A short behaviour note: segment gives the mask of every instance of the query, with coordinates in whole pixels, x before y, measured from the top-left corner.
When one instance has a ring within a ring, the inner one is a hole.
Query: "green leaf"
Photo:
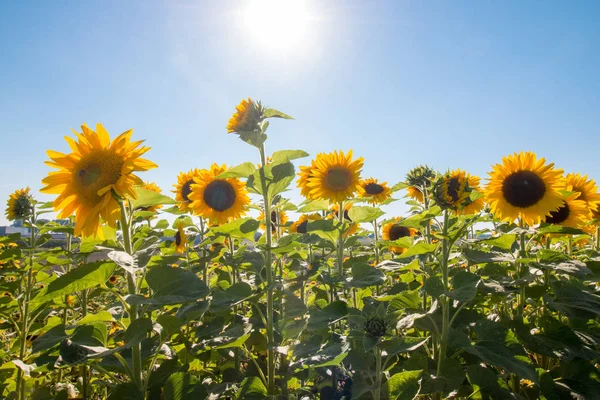
[[[378,346],[381,350],[386,352],[388,357],[401,353],[411,352],[415,350],[423,345],[428,341],[429,337],[412,337],[405,336],[401,337],[396,337],[392,339],[384,341],[379,343]]]
[[[280,164],[288,162],[296,159],[303,158],[309,156],[307,152],[300,150],[281,150],[273,153],[271,157],[273,164]]]
[[[250,297],[253,293],[252,287],[247,283],[243,282],[239,282],[224,290],[215,292],[211,304],[211,309],[217,312],[223,310],[228,309]]]
[[[362,223],[371,222],[382,216],[384,213],[382,210],[376,207],[360,206],[354,206],[348,211],[348,215],[352,222],[357,223]]]
[[[464,348],[465,351],[478,357],[483,361],[495,367],[503,368],[525,379],[531,380],[533,382],[537,382],[537,374],[532,366],[526,362],[527,356],[519,356],[503,344],[495,341],[488,340],[479,341],[474,345]]]
[[[538,230],[538,234],[546,234],[553,233],[557,234],[580,235],[584,235],[587,233],[580,229],[574,228],[558,225],[542,225]]]
[[[256,169],[255,165],[250,162],[245,162],[232,168],[222,173],[215,178],[221,179],[230,178],[246,178],[253,174]]]
[[[274,165],[272,164],[268,167],[272,166],[270,169],[273,177],[271,182],[278,182],[286,178],[295,176],[295,170],[294,165],[290,162],[283,163]]]
[[[496,252],[486,252],[478,250],[468,249],[464,249],[463,254],[471,263],[476,264],[486,263],[503,262],[515,262],[515,258],[511,256],[504,253]]]
[[[241,389],[238,394],[237,399],[252,400],[265,399],[267,396],[267,390],[263,383],[261,379],[257,377],[248,377],[243,380]]]
[[[103,310],[93,314],[89,314],[87,315],[77,322],[78,325],[82,325],[89,324],[95,322],[109,322],[114,321],[114,320],[113,316],[107,311],[103,311]]]
[[[393,375],[387,382],[387,390],[389,394],[389,399],[396,400],[411,400],[417,397],[420,390],[420,379],[422,374],[422,370],[415,370],[411,371],[404,371]]]
[[[91,288],[106,282],[113,273],[116,267],[113,262],[99,261],[97,262],[85,264],[77,267],[49,283],[47,287],[41,290],[37,296],[31,300],[33,304],[40,304],[49,301],[55,298],[59,298],[69,294]]]
[[[465,271],[460,271],[454,275],[452,283],[453,287],[452,291],[448,293],[448,296],[453,299],[463,302],[467,302],[471,300],[476,296],[477,292],[477,287],[481,278],[469,272]]]
[[[406,258],[418,255],[429,254],[434,252],[438,245],[436,244],[429,244],[424,242],[420,242],[410,248],[404,253],[396,258]]]
[[[266,108],[263,113],[264,118],[277,118],[290,119],[294,119],[294,118],[282,112],[272,108]]]
[[[307,224],[307,232],[315,234],[323,239],[327,240],[336,245],[340,233],[338,229],[335,227],[336,222],[331,219],[327,220],[321,220],[309,221]]]
[[[476,242],[492,246],[497,247],[504,250],[511,250],[512,246],[516,240],[517,234],[502,234],[501,236],[494,238],[490,238],[478,241]]]
[[[112,389],[108,398],[108,400],[144,400],[144,397],[135,383],[128,382],[130,383],[123,383],[119,384]]]
[[[439,298],[445,291],[443,283],[441,279],[437,276],[431,276],[425,280],[424,287],[425,292],[434,298]]]
[[[180,268],[173,268],[169,266],[162,266],[150,269],[146,276],[146,280],[153,293],[152,297],[148,299],[138,297],[131,301],[128,296],[127,301],[131,303],[160,305],[177,304],[192,302],[205,297],[209,294],[209,290],[205,283],[195,274],[187,270]]]
[[[308,329],[315,330],[319,330],[327,327],[331,323],[336,321],[346,316],[347,312],[347,304],[344,302],[339,300],[333,302],[329,304],[324,308],[319,310],[310,310],[310,317],[308,327]]]
[[[352,279],[349,283],[351,287],[362,288],[380,285],[384,283],[386,278],[384,272],[372,267],[365,263],[356,263],[352,265]]]
[[[163,400],[192,400],[190,396],[194,390],[197,380],[198,379],[189,373],[181,372],[175,372],[169,376],[165,384],[163,394]]]
[[[318,211],[328,210],[329,208],[329,203],[328,201],[323,199],[318,199],[320,200],[309,200],[305,202],[303,206],[297,210],[301,213],[306,213]]]
[[[41,336],[34,340],[32,345],[32,349],[34,353],[41,352],[51,348],[57,345],[64,339],[69,338],[65,330],[65,324],[60,324],[53,327]]]
[[[241,140],[259,149],[266,140],[267,140],[268,136],[260,131],[240,131],[236,133],[238,133]]]
[[[253,240],[254,234],[258,228],[260,223],[256,220],[252,218],[241,218],[225,224],[215,227],[211,228],[211,231],[215,233],[219,233],[230,236],[236,238],[243,238]]]
[[[131,204],[132,208],[136,209],[154,206],[161,205],[172,204],[176,204],[177,202],[169,197],[162,194],[147,190],[140,186],[136,186],[135,189],[138,198],[131,200]]]
[[[125,344],[129,346],[133,346],[141,342],[152,331],[153,327],[152,320],[148,318],[141,318],[133,321],[131,323],[127,329],[124,336],[124,340]]]

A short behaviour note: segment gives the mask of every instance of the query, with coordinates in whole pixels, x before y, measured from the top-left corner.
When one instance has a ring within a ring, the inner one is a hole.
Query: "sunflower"
[[[183,221],[179,221],[176,226],[177,230],[174,237],[174,244],[177,252],[182,253],[184,254],[187,243],[187,237],[185,233]]]
[[[388,241],[394,241],[404,237],[410,237],[418,235],[419,233],[416,229],[402,226],[398,223],[402,218],[398,217],[393,220],[383,225],[382,230],[382,239]],[[404,248],[395,246],[389,246],[389,250],[394,253],[399,254],[403,253],[408,249]]]
[[[250,98],[244,99],[236,106],[236,111],[229,120],[227,126],[227,131],[230,133],[235,133],[247,131],[255,131],[259,130],[259,124],[262,118],[262,107],[260,102],[256,103]]]
[[[271,227],[273,232],[275,232],[278,226],[284,226],[288,221],[288,217],[286,212],[282,210],[271,210]],[[265,220],[264,210],[261,210],[258,219],[260,223],[260,228],[264,230],[266,229]]]
[[[47,185],[40,191],[59,195],[54,202],[54,210],[59,211],[58,218],[66,218],[75,213],[75,236],[96,236],[101,234],[100,217],[111,227],[116,227],[116,221],[119,217],[120,209],[118,201],[115,197],[126,198],[124,197],[137,198],[134,186],[143,184],[141,179],[133,173],[137,171],[145,171],[158,166],[140,157],[151,148],[141,147],[142,141],[131,142],[132,129],[124,132],[111,142],[109,134],[101,124],[96,124],[96,132],[84,125],[81,133],[75,132],[77,142],[69,137],[65,137],[72,151],[69,155],[49,150],[47,155],[52,159],[45,164],[60,170],[50,173],[42,182]]]
[[[144,182],[144,185],[141,187],[145,190],[157,193],[161,193],[161,189],[156,183],[152,182]],[[144,207],[143,210],[146,211],[156,212],[163,206],[159,205],[155,205],[157,206]]]
[[[560,225],[568,227],[577,228],[585,225],[589,218],[590,212],[587,203],[584,201],[579,199],[580,194],[577,192],[573,192],[564,198],[561,206],[555,211],[551,211],[549,215],[545,217],[545,223]]]
[[[484,191],[486,201],[490,206],[492,213],[501,220],[513,221],[518,218],[528,225],[532,225],[540,222],[553,211],[559,210],[563,203],[563,197],[560,191],[566,186],[562,175],[564,171],[554,168],[554,163],[546,164],[544,157],[539,159],[534,152],[520,152],[504,157],[501,164],[495,165],[490,173],[489,182]]]
[[[178,203],[179,210],[183,212],[188,212],[192,211],[190,206],[191,200],[189,196],[191,193],[191,186],[194,182],[194,178],[200,177],[200,171],[197,169],[191,169],[187,173],[181,172],[178,176],[178,180],[177,184],[173,185],[176,189],[172,191],[175,193],[175,199]]]
[[[586,202],[589,209],[593,212],[598,211],[600,207],[600,193],[598,193],[598,187],[596,183],[593,179],[588,179],[587,175],[582,176],[578,174],[571,173],[566,175],[567,190],[580,193],[578,199]]]
[[[461,209],[456,210],[456,214],[466,215],[470,215],[477,214],[484,209],[485,205],[484,198],[481,196],[474,200],[469,199],[466,205]],[[481,193],[482,191],[480,184],[480,178],[466,173],[468,187],[472,190]]]
[[[311,190],[307,185],[308,181],[312,176],[313,172],[316,168],[315,160],[313,160],[310,166],[299,166],[300,171],[298,174],[297,186],[301,191],[301,195],[307,198],[311,198],[310,194]]]
[[[290,233],[296,233],[307,234],[307,225],[309,221],[313,221],[323,219],[318,213],[314,213],[310,214],[302,214],[297,221],[295,221],[289,228]]]
[[[360,189],[360,174],[364,160],[362,157],[352,161],[352,149],[345,155],[343,151],[326,154],[324,153],[318,154],[314,162],[315,166],[312,171],[312,175],[307,179],[305,185],[309,193],[309,197],[315,199],[324,199],[328,200],[332,203],[339,203],[353,196]]]
[[[113,285],[117,283],[118,279],[119,278],[115,275],[111,275],[109,278],[109,283],[113,284]]]
[[[424,195],[422,191],[418,187],[414,186],[408,186],[407,188],[406,186],[407,193],[409,197],[422,203],[424,202]]]
[[[433,191],[433,195],[438,205],[443,209],[450,209],[454,211],[462,210],[471,203],[470,196],[472,189],[469,184],[469,174],[459,169],[440,175],[434,184]]]
[[[208,219],[212,223],[224,224],[229,221],[240,217],[245,214],[250,201],[246,190],[245,183],[237,178],[229,178],[219,179],[215,177],[228,170],[226,165],[219,166],[214,162],[209,169],[200,170],[199,176],[194,178],[194,182],[191,186],[191,193],[188,195],[191,202],[190,206],[196,214]]]
[[[374,204],[382,203],[391,197],[391,190],[387,184],[387,182],[383,182],[379,183],[377,179],[369,178],[361,181],[359,189],[359,193],[361,197],[368,198],[371,203]]]
[[[11,221],[19,219],[24,219],[31,215],[32,209],[32,203],[33,197],[30,192],[30,188],[29,187],[17,190],[11,194],[7,202],[7,206],[5,214],[8,220]]]
[[[344,233],[348,236],[352,235],[357,232],[358,228],[358,224],[352,223],[352,219],[349,216],[349,210],[353,207],[353,203],[345,203],[344,206],[344,219],[348,224],[348,226]],[[334,219],[339,220],[339,204],[333,204],[330,209],[330,214],[326,217],[329,219]]]

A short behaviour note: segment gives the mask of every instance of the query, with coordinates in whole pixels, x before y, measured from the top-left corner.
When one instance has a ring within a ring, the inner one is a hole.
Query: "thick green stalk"
[[[381,398],[382,375],[382,365],[381,350],[377,347],[375,347],[376,370],[375,386],[375,390],[373,400],[380,400]]]
[[[344,275],[343,264],[344,240],[343,231],[342,229],[339,236],[337,246],[337,258],[338,272],[342,279]],[[341,230],[344,223],[344,205],[342,200],[339,204],[338,219],[340,226]]]
[[[124,201],[120,201],[121,217],[121,225],[123,236],[123,243],[125,251],[129,254],[133,256],[133,249],[131,239],[131,230],[130,221],[127,215],[126,207]],[[142,371],[141,348],[140,344],[136,344],[132,349],[134,383],[141,388],[142,386]],[[126,272],[127,276],[128,290],[129,294],[133,295],[137,294],[137,288],[135,276],[128,272]],[[129,308],[130,322],[135,321],[138,317],[138,306],[132,303]]]
[[[207,286],[209,285],[208,274],[208,264],[206,260],[206,249],[204,243],[202,246],[202,254],[203,276],[204,282]],[[201,232],[200,237],[201,244],[204,240],[205,226],[204,220],[201,216],[200,219],[200,228]]]
[[[379,264],[380,260],[380,254],[378,246],[379,235],[378,228],[377,220],[376,219],[373,221],[374,233],[374,241],[375,257],[376,265]]]
[[[520,286],[520,291],[518,301],[517,316],[521,317],[523,313],[525,305],[526,289],[525,283],[521,281]],[[525,258],[526,254],[525,235],[523,221],[520,222],[521,231],[519,235],[519,241],[520,245],[519,256],[521,258]],[[525,267],[521,263],[517,263],[518,277],[521,280],[524,276]]]
[[[446,357],[449,330],[450,328],[449,324],[450,320],[449,309],[449,301],[448,296],[444,295],[439,299],[442,307],[442,330],[440,338],[437,371],[437,375],[439,376],[441,372],[441,367],[443,362]],[[449,225],[449,215],[448,210],[444,210],[443,234],[442,245],[442,256],[440,266],[441,266],[443,287],[446,293],[449,291],[448,267],[449,243],[447,237]]]
[[[89,384],[88,367],[85,365],[81,365],[82,385],[82,391],[83,399],[88,399],[88,388]],[[82,317],[85,317],[87,314],[87,290],[83,290],[81,300],[82,298]]]
[[[597,226],[596,229],[596,251],[600,251],[600,226]]]
[[[268,395],[275,396],[275,372],[274,313],[274,296],[272,262],[272,255],[271,251],[272,243],[271,220],[271,200],[269,196],[267,182],[265,174],[266,160],[264,144],[259,147],[261,162],[261,167],[259,171],[261,182],[265,212],[265,228],[266,240],[265,263],[267,275],[267,332],[268,352],[267,356],[268,390]]]
[[[234,264],[234,257],[235,249],[233,240],[232,236],[228,238],[229,244],[229,249],[231,257],[232,284],[234,286],[237,282],[237,272],[236,268]],[[234,369],[237,374],[240,370],[240,360],[238,348],[234,348]],[[233,318],[232,325],[234,328],[237,324],[236,318],[238,306],[234,304],[233,311]]]

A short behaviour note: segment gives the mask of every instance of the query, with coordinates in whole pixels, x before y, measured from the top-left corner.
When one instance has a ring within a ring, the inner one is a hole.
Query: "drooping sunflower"
[[[546,164],[545,158],[538,158],[534,152],[521,152],[503,157],[502,164],[496,164],[490,174],[489,181],[484,191],[485,196],[492,212],[499,220],[513,221],[520,217],[525,224],[532,225],[540,222],[553,211],[559,210],[563,203],[563,197],[560,191],[565,188],[565,182],[562,176],[563,172],[561,169],[555,169],[553,163]]]
[[[345,203],[344,206],[344,220],[348,223],[347,227],[344,232],[345,235],[348,236],[352,235],[357,232],[358,228],[358,224],[353,223],[353,222],[349,215],[349,210],[353,207],[353,203]],[[339,220],[339,204],[333,204],[330,209],[330,213],[326,218],[331,219]]]
[[[101,124],[96,124],[96,132],[84,125],[81,133],[74,131],[77,141],[69,137],[64,137],[72,151],[69,155],[50,150],[47,152],[50,159],[46,164],[59,170],[51,173],[42,181],[46,186],[40,191],[59,195],[54,202],[54,210],[59,211],[58,218],[67,218],[75,213],[75,236],[96,236],[101,235],[100,217],[110,226],[115,228],[120,212],[119,204],[115,197],[126,198],[137,198],[134,186],[143,184],[142,180],[133,172],[147,170],[158,167],[154,163],[140,157],[151,148],[141,147],[142,141],[131,142],[132,130],[128,130],[111,141],[109,134]]]
[[[17,190],[10,195],[7,203],[7,207],[5,212],[6,218],[10,221],[27,218],[31,215],[32,211],[32,205],[33,197],[30,191],[30,187],[25,187],[27,188]]]
[[[302,214],[297,221],[295,221],[289,228],[290,233],[296,233],[307,234],[307,226],[309,221],[313,221],[323,219],[318,213],[314,213],[310,214]]]
[[[401,217],[398,217],[393,220],[383,225],[382,230],[382,239],[388,241],[394,241],[404,237],[410,237],[418,235],[419,232],[416,229],[402,226],[398,223],[401,221]],[[395,246],[389,246],[389,251],[398,254],[404,253],[408,249],[404,248]]]
[[[470,196],[472,189],[469,184],[469,175],[464,171],[459,169],[445,173],[438,177],[435,182],[433,188],[433,196],[437,204],[443,209],[449,209],[453,211],[462,210],[471,203]]]
[[[176,225],[177,230],[174,236],[174,245],[176,249],[176,251],[180,253],[184,253],[187,245],[187,237],[185,233],[184,227],[184,223],[183,221],[179,221]]]
[[[288,221],[288,217],[286,212],[282,210],[275,210],[275,209],[271,211],[271,227],[273,232],[275,232],[278,226],[284,226]],[[260,228],[264,230],[266,229],[265,220],[264,210],[261,210],[258,219],[260,223]]]
[[[152,182],[145,182],[142,188],[146,190],[151,191],[157,193],[161,193],[161,190],[156,183]],[[144,210],[147,211],[156,212],[163,206],[161,205],[157,205],[155,206],[145,207]]]
[[[224,224],[231,220],[236,219],[245,214],[250,201],[244,182],[237,178],[215,178],[219,175],[227,171],[226,165],[219,166],[214,162],[210,168],[201,170],[198,176],[194,178],[194,182],[191,186],[191,192],[188,197],[191,201],[190,206],[195,213],[209,220],[210,223]]]
[[[250,98],[244,99],[236,106],[236,111],[229,120],[227,126],[227,131],[230,133],[234,133],[248,131],[254,131],[259,130],[259,126],[262,116],[262,104],[255,102]]]
[[[407,189],[408,196],[422,203],[424,202],[424,195],[423,191],[425,190],[429,191],[431,189],[432,183],[437,174],[434,170],[426,165],[422,165],[414,168],[409,171],[406,176]]]
[[[588,179],[587,175],[582,176],[578,174],[571,173],[566,175],[565,179],[566,181],[568,191],[578,192],[579,194],[578,200],[581,200],[586,202],[589,209],[593,212],[600,209],[600,193],[598,193],[598,187],[596,183],[593,179]]]
[[[178,176],[178,180],[177,184],[173,185],[176,189],[172,191],[175,193],[175,199],[178,203],[178,207],[180,211],[185,212],[189,212],[193,210],[190,207],[191,199],[188,197],[191,193],[191,186],[194,182],[194,178],[200,177],[200,170],[196,169],[192,169],[185,173],[181,172]]]
[[[424,202],[424,195],[422,191],[418,187],[414,186],[408,186],[407,188],[406,186],[407,193],[409,197],[422,203]]]
[[[574,192],[563,198],[563,204],[555,211],[551,211],[549,215],[545,217],[545,223],[560,225],[568,227],[577,228],[584,226],[589,219],[590,213],[588,205],[585,201],[579,199],[580,194],[578,192]]]
[[[471,215],[476,214],[483,210],[485,206],[485,201],[482,195],[474,200],[469,199],[462,209],[457,209],[456,212],[457,214],[466,215]],[[476,191],[482,194],[482,190],[480,186],[480,177],[476,176],[466,173],[468,187],[469,187],[471,191]]]
[[[380,204],[388,200],[391,196],[391,190],[387,183],[388,182],[378,182],[378,180],[373,178],[369,178],[361,181],[359,189],[359,195],[364,198],[368,198],[370,203],[375,204]]]
[[[339,203],[353,196],[360,189],[360,174],[364,160],[362,157],[352,160],[352,149],[346,154],[342,151],[337,151],[328,154],[324,153],[318,154],[314,161],[315,167],[312,171],[312,175],[307,179],[305,185],[308,189],[310,198],[319,199],[325,199],[333,203]]]

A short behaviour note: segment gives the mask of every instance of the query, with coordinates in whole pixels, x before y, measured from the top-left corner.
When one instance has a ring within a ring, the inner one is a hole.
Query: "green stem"
[[[380,400],[381,398],[382,375],[382,370],[381,372],[382,367],[381,350],[377,347],[375,347],[376,368],[375,389],[373,400]]]
[[[379,235],[378,228],[377,220],[376,219],[373,221],[374,233],[374,238],[375,244],[374,242],[375,252],[375,257],[376,265],[378,265],[380,261],[380,254],[378,246]]]
[[[234,255],[235,251],[233,239],[232,237],[228,237],[229,245],[229,249],[231,257],[232,282],[234,286],[237,282],[237,273],[234,261]],[[240,370],[240,359],[238,349],[234,347],[234,368],[237,374]],[[236,304],[233,308],[233,317],[232,326],[234,327],[238,324],[236,319],[238,306]]]
[[[338,219],[340,226],[340,233],[338,238],[337,251],[337,256],[338,272],[343,280],[344,273],[343,266],[344,239],[343,231],[344,217],[344,205],[342,200],[339,204]]]
[[[600,251],[600,225],[596,227],[596,244],[595,242],[596,247],[596,251]]]
[[[131,230],[130,221],[127,215],[126,207],[124,201],[120,201],[121,221],[121,225],[123,236],[123,243],[125,250],[129,255],[133,256],[133,249],[131,239]],[[141,390],[142,386],[142,371],[141,348],[140,343],[132,347],[133,367],[133,374],[134,382]],[[132,273],[126,272],[127,276],[128,290],[129,294],[133,295],[137,294],[137,287],[135,277]],[[129,308],[130,318],[130,323],[133,323],[138,317],[138,306],[132,303]]]
[[[82,391],[83,399],[88,399],[88,388],[89,384],[88,367],[85,365],[81,365],[82,385]],[[85,317],[87,314],[87,290],[83,290],[81,299],[82,303],[82,317]]]
[[[261,167],[259,171],[261,182],[265,212],[266,247],[265,254],[265,264],[267,271],[267,332],[268,352],[267,357],[268,393],[271,397],[275,395],[275,372],[274,313],[274,287],[272,265],[272,254],[271,250],[272,246],[271,213],[271,200],[269,196],[267,182],[265,174],[266,160],[264,144],[259,147],[261,162]]]
[[[521,317],[523,313],[525,305],[526,288],[524,282],[520,282],[520,291],[518,301],[517,316]],[[521,231],[519,235],[519,239],[520,247],[519,254],[520,258],[526,258],[525,235],[524,229],[524,225],[522,221],[520,221],[520,225]],[[525,267],[521,263],[517,263],[518,278],[522,280],[524,276]]]
[[[573,253],[573,242],[572,237],[570,234],[568,237],[568,256],[571,257],[572,257]]]
[[[202,256],[203,276],[204,282],[207,286],[209,285],[208,274],[208,264],[206,258],[206,247],[203,243],[202,246]],[[204,220],[201,216],[200,219],[200,231],[201,229],[200,238],[200,239],[201,244],[204,240],[205,226]]]
[[[440,376],[442,364],[446,357],[448,337],[450,326],[449,304],[449,300],[446,295],[442,295],[439,299],[442,307],[442,330],[439,343],[439,349],[437,369],[437,375]],[[448,210],[444,210],[444,214],[442,248],[442,256],[440,265],[441,267],[443,287],[446,294],[449,290],[448,267],[449,245],[449,241],[447,237],[449,225],[449,215]]]

